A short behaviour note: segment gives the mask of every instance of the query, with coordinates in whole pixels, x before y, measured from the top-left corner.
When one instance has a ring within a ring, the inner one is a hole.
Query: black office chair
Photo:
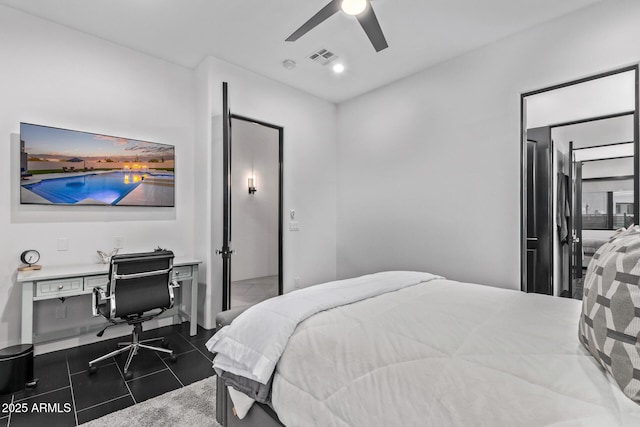
[[[133,358],[141,348],[171,354],[171,361],[175,361],[176,357],[172,350],[167,348],[167,342],[161,337],[140,341],[139,337],[142,331],[142,322],[149,320],[172,308],[174,303],[174,288],[179,286],[173,279],[173,252],[165,250],[160,250],[153,252],[115,255],[111,258],[109,274],[110,280],[105,291],[100,287],[93,288],[93,316],[103,315],[110,323],[96,335],[101,336],[108,327],[126,323],[133,326],[132,342],[118,343],[121,348],[89,362],[89,374],[97,373],[97,363],[125,352],[129,352],[124,369],[125,379],[131,379],[132,375],[128,369]],[[163,347],[154,347],[146,344],[155,341],[162,341]]]

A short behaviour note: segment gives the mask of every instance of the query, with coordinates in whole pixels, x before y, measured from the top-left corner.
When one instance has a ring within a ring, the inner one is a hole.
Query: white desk
[[[99,286],[106,286],[109,280],[109,264],[87,264],[74,266],[44,266],[42,270],[18,272],[17,277],[17,283],[22,285],[22,319],[21,328],[22,344],[30,344],[38,342],[33,330],[33,317],[34,305],[37,301],[50,299],[74,297],[80,295],[91,294],[94,287]],[[190,320],[190,335],[194,336],[197,332],[197,315],[198,267],[201,261],[192,258],[176,257],[174,261],[174,279],[184,285],[186,281],[190,281],[191,293],[191,308],[190,313],[183,312],[182,297],[184,293],[181,286],[180,299],[176,305],[177,309],[175,317],[181,316]],[[73,329],[70,335],[61,330],[61,336],[73,336],[78,334],[78,330]]]

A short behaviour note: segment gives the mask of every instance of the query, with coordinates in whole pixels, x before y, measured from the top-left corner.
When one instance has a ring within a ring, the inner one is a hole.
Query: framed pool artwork
[[[147,206],[160,207],[175,207],[175,147],[171,145],[26,123],[20,123],[20,204],[59,205]]]

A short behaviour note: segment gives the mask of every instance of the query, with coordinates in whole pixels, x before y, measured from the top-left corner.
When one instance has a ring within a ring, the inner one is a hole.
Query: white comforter
[[[608,426],[640,426],[640,406],[623,395],[577,341],[577,325],[581,302],[444,280],[435,280],[319,313],[300,323],[291,337],[277,366],[273,382],[272,404],[281,420],[286,426],[529,426],[552,425]]]
[[[351,279],[330,282],[293,292],[265,301],[250,308],[234,321],[232,325],[226,326],[216,333],[206,344],[210,352],[217,353],[214,359],[214,368],[225,371],[265,384],[270,378],[290,337],[300,322],[321,311],[348,304],[432,280],[442,278],[428,273],[403,271],[405,272],[383,272]]]

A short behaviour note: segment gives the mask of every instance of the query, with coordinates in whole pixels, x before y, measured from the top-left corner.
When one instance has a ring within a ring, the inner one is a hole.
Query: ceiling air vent
[[[339,57],[332,52],[331,52],[326,49],[319,49],[310,55],[308,58],[324,66],[328,65],[330,63]]]

